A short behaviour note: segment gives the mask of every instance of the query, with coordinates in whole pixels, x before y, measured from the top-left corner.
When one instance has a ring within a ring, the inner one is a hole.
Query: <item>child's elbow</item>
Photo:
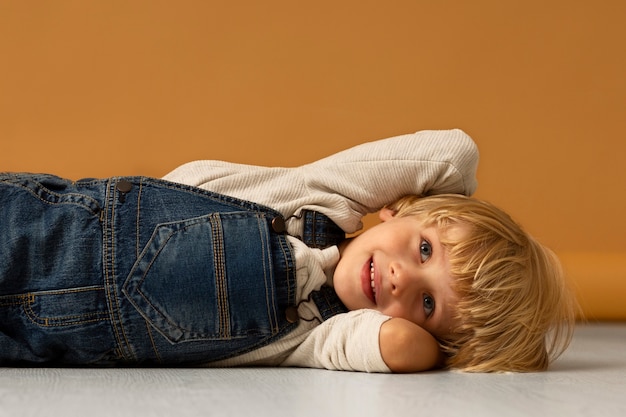
[[[417,325],[407,320],[399,318],[393,318],[382,324],[380,331],[379,340],[381,353],[383,360],[392,372],[397,373],[404,373],[424,371],[432,369],[440,366],[441,360],[441,353],[439,349],[439,344],[433,336],[425,330]]]

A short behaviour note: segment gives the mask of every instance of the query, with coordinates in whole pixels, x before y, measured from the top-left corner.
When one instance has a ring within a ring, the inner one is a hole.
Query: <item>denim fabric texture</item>
[[[272,220],[281,216],[269,208],[191,187],[143,177],[71,181],[48,175],[2,174],[0,178],[0,365],[75,365],[198,364],[235,356],[271,343],[298,326],[286,320],[286,309],[295,305],[296,280],[292,250],[284,234],[272,230]]]
[[[345,239],[345,232],[324,214],[310,210],[303,210],[301,216],[304,222],[303,228],[302,241],[308,246],[314,248],[326,248],[333,245],[337,245]]]

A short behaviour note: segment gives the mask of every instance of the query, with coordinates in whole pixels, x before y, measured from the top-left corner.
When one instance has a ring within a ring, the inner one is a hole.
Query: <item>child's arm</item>
[[[402,373],[423,371],[435,368],[441,365],[442,358],[438,343],[434,337],[425,330],[414,323],[401,318],[392,318],[382,324],[380,329],[379,338],[380,349],[383,360],[392,372]]]
[[[305,182],[311,196],[318,197],[305,208],[319,211],[327,215],[349,234],[360,228],[359,216],[377,211],[387,204],[405,195],[425,195],[451,193],[470,195],[475,191],[477,184],[475,176],[478,163],[478,148],[470,137],[459,129],[447,130],[427,130],[362,144],[302,167]]]
[[[430,334],[415,324],[400,318],[391,318],[373,310],[362,309],[334,316],[313,329],[282,364],[284,366],[310,367],[337,370],[372,372],[413,372],[429,370],[440,365],[440,356],[438,343]]]
[[[329,216],[346,232],[351,233],[361,228],[361,216],[376,211],[405,194],[429,194],[452,193],[472,194],[477,186],[475,177],[478,160],[477,147],[470,137],[460,130],[456,130],[424,131],[362,144],[304,166],[293,168],[273,168],[253,166],[214,161],[198,161],[186,164],[169,173],[165,179],[198,187],[265,205],[276,209],[286,217],[296,214],[303,208],[319,211]],[[298,230],[288,229],[290,233],[299,234]]]

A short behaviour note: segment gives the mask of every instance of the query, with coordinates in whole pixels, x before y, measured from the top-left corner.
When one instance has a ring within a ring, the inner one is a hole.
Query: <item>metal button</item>
[[[297,307],[293,306],[289,306],[291,307],[287,307],[285,312],[286,318],[289,323],[294,323],[298,321],[299,320],[299,316],[298,312]]]
[[[279,216],[276,217],[271,220],[272,228],[276,233],[283,233],[286,231],[286,227],[285,222],[283,218]]]
[[[128,181],[124,180],[120,180],[116,185],[116,187],[120,192],[124,193],[128,193],[132,188],[132,184]]]

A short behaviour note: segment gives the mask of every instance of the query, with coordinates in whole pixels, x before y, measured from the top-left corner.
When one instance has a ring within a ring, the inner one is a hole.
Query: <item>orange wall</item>
[[[389,2],[357,0],[301,2],[289,0],[260,2],[252,1],[39,1],[3,0],[0,5],[0,170],[51,172],[72,178],[132,174],[159,176],[181,163],[195,159],[220,159],[263,165],[298,165],[362,142],[423,129],[461,127],[473,136],[481,148],[479,195],[507,209],[534,234],[562,255],[589,318],[626,318],[626,193],[626,141],[624,137],[626,98],[626,2],[619,0],[434,1],[410,0]]]

